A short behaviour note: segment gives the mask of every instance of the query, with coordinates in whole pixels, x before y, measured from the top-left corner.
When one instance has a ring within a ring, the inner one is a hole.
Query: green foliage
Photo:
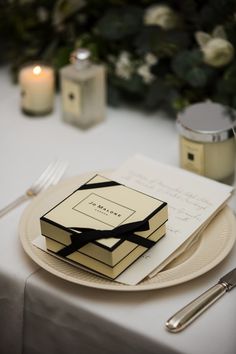
[[[212,52],[206,54],[196,39],[196,32],[204,32],[211,36],[217,26],[222,26],[225,32],[227,44],[232,46],[236,51],[236,0],[139,0],[132,2],[125,0],[14,0],[0,1],[0,40],[2,49],[0,63],[9,62],[15,79],[21,65],[29,61],[43,60],[53,65],[56,71],[68,63],[70,51],[79,47],[85,47],[91,50],[93,60],[104,63],[107,67],[108,79],[108,98],[110,103],[116,106],[128,101],[148,110],[165,109],[169,113],[174,114],[189,104],[208,98],[236,108],[236,63],[235,56],[221,65],[216,67],[212,58]],[[215,55],[227,56],[227,47],[219,50]],[[152,13],[148,13],[150,6],[154,7]],[[166,11],[162,6],[168,6]]]
[[[201,51],[197,50],[195,51],[185,51],[181,52],[173,58],[172,64],[172,68],[178,77],[188,84],[192,87],[200,87],[204,88],[208,84],[209,84],[212,79],[214,75],[214,70],[203,63]]]
[[[164,31],[158,26],[149,26],[142,29],[135,42],[137,50],[140,54],[151,52],[155,54],[159,57],[171,57],[175,54],[184,49],[188,47],[189,41],[187,32],[176,30]]]
[[[142,24],[142,13],[143,15],[142,9],[135,6],[131,6],[127,5],[128,6],[117,7],[109,9],[99,21],[97,25],[97,29],[100,36],[108,40],[120,40],[136,34],[139,30],[139,29]]]

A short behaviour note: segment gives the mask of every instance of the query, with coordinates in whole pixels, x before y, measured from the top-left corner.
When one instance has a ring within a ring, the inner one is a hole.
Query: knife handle
[[[227,283],[218,283],[209,289],[205,292],[176,313],[166,322],[166,327],[169,331],[174,332],[178,332],[182,330],[199,316],[203,312],[209,307],[227,291]]]

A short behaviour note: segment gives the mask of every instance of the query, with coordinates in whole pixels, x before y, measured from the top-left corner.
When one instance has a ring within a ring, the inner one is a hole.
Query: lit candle
[[[43,115],[47,114],[51,112],[53,108],[54,96],[54,73],[52,68],[48,66],[32,65],[24,67],[20,70],[19,77],[19,81],[21,88],[21,105],[23,112],[29,115]]]

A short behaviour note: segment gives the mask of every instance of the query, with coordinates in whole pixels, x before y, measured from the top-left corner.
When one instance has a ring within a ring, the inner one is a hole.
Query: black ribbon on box
[[[148,249],[152,247],[155,243],[154,241],[150,240],[138,235],[134,234],[134,232],[144,231],[149,230],[149,223],[148,219],[153,215],[148,216],[150,217],[141,221],[129,223],[117,226],[113,229],[109,230],[99,230],[88,228],[72,227],[66,228],[70,233],[71,244],[64,247],[56,253],[64,258],[73,253],[89,243],[100,239],[115,238],[132,242],[136,244],[144,247]],[[119,186],[120,184],[114,181],[105,181],[107,182],[92,183],[88,183],[83,185],[78,188],[79,190],[86,189],[90,189],[101,188],[106,187]]]
[[[99,188],[111,187],[115,186],[119,186],[120,184],[120,183],[113,181],[107,181],[105,182],[89,183],[83,185],[78,188],[78,190],[94,189]]]
[[[134,232],[143,231],[149,230],[149,222],[145,219],[146,220],[125,224],[121,225],[111,230],[98,230],[87,228],[81,228],[77,227],[73,228],[67,228],[71,233],[70,237],[71,239],[71,244],[63,248],[56,253],[60,256],[65,257],[71,254],[90,242],[100,239],[113,238],[117,238],[122,240],[126,240],[149,249],[156,243],[153,241],[134,234]],[[75,231],[81,231],[79,233]]]

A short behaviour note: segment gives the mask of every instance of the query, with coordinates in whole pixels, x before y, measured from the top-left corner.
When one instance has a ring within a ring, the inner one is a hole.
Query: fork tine
[[[50,166],[51,167],[45,170],[46,173],[43,173],[42,178],[39,178],[38,182],[36,183],[34,183],[33,187],[29,188],[32,190],[33,194],[38,194],[41,190],[45,183],[47,183],[48,180],[54,172],[57,167],[58,163],[58,161],[54,161]]]
[[[56,160],[50,169],[47,174],[45,174],[41,181],[37,184],[36,184],[34,189],[34,193],[37,194],[44,188],[44,186],[48,184],[48,181],[50,181],[50,179],[54,174],[57,170],[58,167],[60,163],[60,161]]]
[[[67,168],[67,164],[62,162],[57,166],[57,167],[52,175],[48,179],[44,184],[41,189],[43,190],[47,188],[51,185],[55,185],[61,178],[65,172]]]
[[[30,189],[32,189],[34,194],[38,194],[41,190],[47,188],[51,183],[51,181],[54,177],[60,170],[62,162],[58,161],[57,161],[52,164],[51,165],[50,170],[49,168],[40,180],[39,180],[37,184],[35,183],[33,188]]]
[[[31,185],[30,189],[35,190],[35,188],[36,188],[43,183],[43,182],[54,169],[55,167],[55,163],[56,165],[57,161],[52,161],[54,162],[51,162],[48,166],[42,173],[35,182]]]
[[[67,163],[63,163],[60,169],[60,171],[58,171],[57,176],[56,174],[51,182],[52,185],[59,183],[58,182],[64,174],[67,168],[68,168],[68,164]]]

